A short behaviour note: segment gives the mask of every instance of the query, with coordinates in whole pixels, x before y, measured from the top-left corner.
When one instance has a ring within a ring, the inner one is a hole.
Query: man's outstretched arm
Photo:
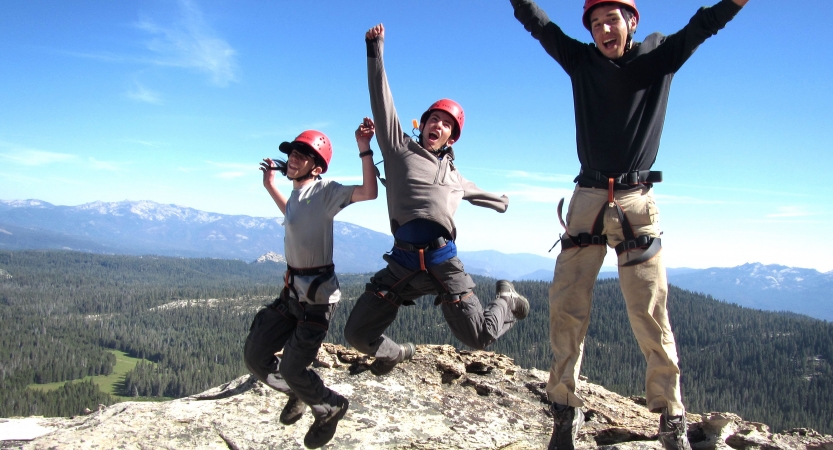
[[[749,1],[747,0],[732,0],[733,2],[739,6],[743,7]]]
[[[567,72],[571,73],[577,60],[581,58],[585,50],[584,44],[566,35],[533,0],[510,0],[516,18],[532,36],[540,43],[547,53],[561,65]]]
[[[367,50],[368,80],[371,108],[376,128],[376,138],[383,156],[388,152],[402,148],[406,143],[406,137],[403,133],[395,107],[385,71],[383,58],[384,48],[385,30],[383,24],[379,24],[366,31],[365,38]]]

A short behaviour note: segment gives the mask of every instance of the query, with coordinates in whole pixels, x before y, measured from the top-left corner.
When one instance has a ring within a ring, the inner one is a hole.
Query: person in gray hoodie
[[[418,139],[413,139],[403,131],[395,108],[385,72],[383,59],[384,27],[380,24],[366,32],[369,93],[377,140],[384,158],[388,211],[395,242],[391,252],[383,256],[388,265],[373,276],[351,312],[345,327],[345,339],[359,351],[376,357],[369,370],[376,375],[386,375],[399,363],[414,356],[415,347],[412,343],[398,344],[383,334],[395,319],[401,306],[413,304],[415,299],[427,294],[436,295],[435,304],[440,305],[445,319],[455,337],[472,348],[483,349],[494,342],[530,311],[527,299],[517,293],[509,280],[497,281],[495,299],[484,309],[473,290],[475,284],[456,255],[454,213],[462,200],[503,213],[508,208],[508,198],[483,191],[461,175],[454,163],[454,153],[451,145],[459,139],[465,120],[463,109],[454,100],[442,99],[433,104],[421,115]]]

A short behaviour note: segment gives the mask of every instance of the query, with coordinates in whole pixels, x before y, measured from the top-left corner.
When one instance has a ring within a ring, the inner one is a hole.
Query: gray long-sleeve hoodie
[[[508,198],[483,191],[472,182],[465,179],[455,167],[453,150],[449,152],[441,159],[423,147],[403,131],[395,109],[384,67],[383,53],[384,43],[382,37],[372,40],[366,40],[367,47],[368,81],[372,112],[376,128],[376,138],[384,158],[388,210],[392,234],[402,225],[414,219],[426,219],[439,224],[447,230],[448,238],[456,239],[456,227],[452,217],[463,199],[474,205],[490,208],[499,212],[505,212],[508,206]]]

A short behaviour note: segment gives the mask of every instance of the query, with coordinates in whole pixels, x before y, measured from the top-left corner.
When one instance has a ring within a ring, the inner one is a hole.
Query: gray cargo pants
[[[262,382],[273,388],[290,396],[295,396],[310,406],[334,402],[335,396],[324,384],[318,375],[309,366],[316,358],[320,347],[327,333],[330,321],[336,304],[313,305],[299,302],[287,295],[284,288],[280,297],[272,304],[261,309],[254,318],[244,348],[244,361],[249,370]],[[284,350],[282,360],[274,355],[282,349]]]
[[[440,283],[447,288],[449,294],[460,294],[460,299],[454,302],[442,301],[441,308],[445,319],[455,337],[468,346],[477,349],[485,349],[514,325],[515,319],[505,299],[497,298],[484,310],[478,298],[472,291],[476,284],[465,271],[462,263],[456,256],[437,265],[428,267],[428,272],[422,272],[408,282],[399,293],[399,301],[394,301],[369,291],[360,296],[351,312],[345,327],[345,338],[354,347],[363,353],[382,359],[394,359],[398,357],[400,349],[398,344],[383,334],[395,319],[403,301],[414,300],[426,294],[439,295],[436,283]],[[414,271],[404,267],[385,255],[388,266],[375,274],[371,279],[371,283],[388,290]]]

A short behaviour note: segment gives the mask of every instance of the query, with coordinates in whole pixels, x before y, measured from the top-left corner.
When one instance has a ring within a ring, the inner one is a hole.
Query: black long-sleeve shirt
[[[718,32],[739,12],[740,7],[730,0],[724,0],[712,7],[699,9],[686,26],[677,33],[667,36],[656,33],[652,34],[617,60],[609,60],[592,44],[586,44],[569,37],[531,0],[510,0],[514,8],[514,15],[543,47],[562,67],[571,78],[573,90],[578,158],[583,168],[595,169],[607,174],[617,174],[650,169],[656,159],[666,112],[670,85],[674,74],[704,41]]]

